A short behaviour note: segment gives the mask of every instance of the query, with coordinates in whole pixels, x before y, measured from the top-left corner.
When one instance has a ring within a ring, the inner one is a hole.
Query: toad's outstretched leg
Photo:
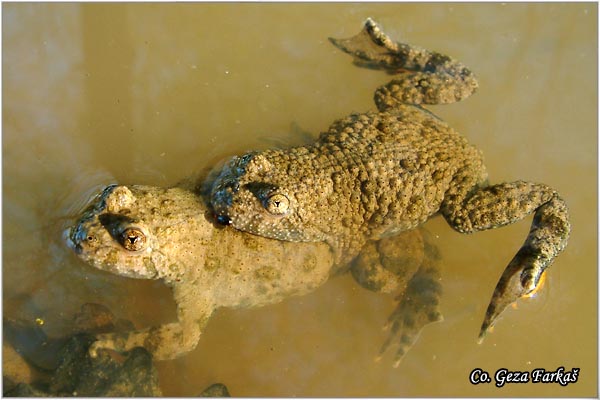
[[[380,350],[380,355],[384,353],[390,345],[397,345],[397,350],[394,359],[394,367],[398,366],[404,356],[417,340],[422,329],[428,324],[442,320],[439,308],[439,298],[441,294],[441,287],[438,269],[439,253],[431,243],[431,237],[424,229],[420,228],[415,230],[403,232],[396,236],[386,238],[376,242],[368,242],[352,265],[351,272],[359,284],[372,291],[388,293],[397,292],[397,306],[390,316],[386,325],[389,335]]]
[[[570,232],[570,224],[566,204],[556,191],[546,185],[520,181],[472,189],[455,189],[462,185],[456,185],[454,190],[446,194],[441,212],[452,227],[462,233],[470,233],[506,225],[520,220],[535,211],[533,222],[527,239],[505,270],[496,287],[486,312],[479,336],[480,343],[489,329],[507,306],[518,299],[531,293],[538,287],[542,273],[551,265],[556,256],[565,248]]]
[[[365,22],[363,30],[353,37],[346,39],[329,39],[335,46],[354,57],[356,65],[364,67],[383,70],[394,74],[403,72],[398,78],[377,89],[375,96],[375,102],[380,111],[387,110],[401,104],[445,104],[459,101],[471,95],[478,88],[478,83],[473,73],[462,63],[445,55],[408,44],[394,42],[381,29],[376,22],[369,18]]]
[[[178,321],[156,327],[135,331],[100,334],[96,336],[96,340],[90,347],[88,351],[92,357],[96,357],[98,352],[102,350],[111,350],[121,353],[127,352],[138,346],[146,348],[152,355],[155,360],[166,360],[178,358],[195,348],[200,338],[202,331],[215,308],[209,299],[198,300],[187,288],[173,287],[173,295],[178,306],[177,313]]]

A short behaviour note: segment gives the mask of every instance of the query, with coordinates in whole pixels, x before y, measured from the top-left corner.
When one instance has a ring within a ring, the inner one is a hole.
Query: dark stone
[[[3,319],[3,325],[4,341],[10,344],[30,365],[41,370],[47,371],[55,369],[58,365],[58,360],[56,356],[59,350],[65,343],[64,339],[49,339],[40,326],[29,321],[25,320]]]
[[[95,339],[94,333],[130,328],[130,323],[115,319],[111,312],[102,305],[85,304],[75,319],[75,332],[79,332],[69,337],[57,339],[49,339],[40,327],[30,322],[5,320],[4,325],[6,341],[22,355],[29,365],[47,372],[46,378],[32,383],[18,383],[3,375],[4,396],[15,397],[72,396],[95,397],[99,396],[118,397],[126,396],[145,397],[162,395],[158,383],[158,376],[153,364],[151,354],[143,348],[136,348],[124,355],[108,351],[101,351],[95,359],[89,356],[88,349]]]
[[[24,383],[20,383],[10,389],[4,391],[3,396],[6,397],[48,397],[49,395],[43,391],[34,388],[28,384]]]
[[[90,357],[88,351],[89,346],[94,340],[93,336],[86,334],[80,334],[72,337],[62,350],[62,361],[51,380],[50,391],[53,395],[66,396],[108,396],[112,397],[123,396],[160,396],[161,392],[158,385],[158,375],[153,365],[151,355],[144,348],[135,348],[129,353],[124,361],[119,361],[120,356],[110,352],[100,352],[96,358]]]
[[[215,383],[206,388],[199,396],[200,397],[231,397],[231,396],[227,388],[224,384],[219,383]]]

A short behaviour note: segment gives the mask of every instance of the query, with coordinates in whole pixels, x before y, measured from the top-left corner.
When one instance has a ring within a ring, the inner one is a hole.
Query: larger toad
[[[526,241],[503,273],[491,299],[480,333],[480,340],[507,305],[535,290],[543,273],[566,245],[571,230],[565,203],[555,190],[544,184],[521,181],[489,185],[481,153],[453,129],[419,105],[456,102],[471,95],[479,85],[471,71],[461,63],[447,56],[410,45],[394,42],[369,18],[358,36],[344,40],[331,40],[337,47],[354,56],[356,63],[393,73],[402,72],[398,78],[376,90],[375,99],[378,111],[352,114],[333,123],[313,144],[288,149],[253,152],[234,158],[225,165],[212,188],[211,203],[219,221],[260,236],[295,242],[327,242],[332,249],[337,263],[353,258],[368,240],[375,240],[415,228],[436,214],[441,214],[452,228],[462,233],[471,233],[512,224],[535,211],[533,223]]]
[[[308,293],[324,283],[332,276],[350,269],[356,281],[369,290],[386,293],[400,292],[397,305],[389,320],[390,335],[381,352],[391,344],[397,345],[396,365],[416,339],[423,326],[439,319],[438,302],[441,289],[436,265],[438,256],[427,235],[417,230],[366,244],[361,253],[348,265],[336,264],[328,244],[322,243],[293,243],[264,238],[241,232],[229,227],[224,229],[214,225],[204,200],[191,188],[182,187],[164,188],[144,186],[121,186],[111,185],[94,199],[68,233],[68,242],[79,257],[95,267],[118,275],[141,279],[160,279],[171,287],[177,308],[177,322],[132,332],[101,334],[90,350],[94,354],[103,348],[123,352],[142,345],[157,359],[171,359],[187,353],[195,347],[206,324],[214,311],[222,307],[256,307],[279,302],[291,296]]]

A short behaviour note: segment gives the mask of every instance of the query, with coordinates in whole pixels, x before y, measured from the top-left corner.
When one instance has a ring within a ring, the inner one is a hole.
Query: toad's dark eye
[[[281,194],[273,194],[266,199],[263,204],[265,209],[272,215],[283,215],[287,213],[289,209],[289,199],[285,195]]]
[[[143,249],[146,245],[147,240],[145,234],[138,228],[126,228],[121,235],[121,243],[126,250],[133,251],[138,251]]]

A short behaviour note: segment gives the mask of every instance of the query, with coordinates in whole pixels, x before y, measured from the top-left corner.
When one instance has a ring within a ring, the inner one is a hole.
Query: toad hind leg
[[[405,291],[397,296],[398,305],[389,317],[386,327],[390,332],[387,339],[383,344],[380,350],[380,354],[384,353],[393,342],[394,338],[399,337],[398,346],[394,358],[394,368],[398,367],[406,353],[417,340],[423,328],[430,323],[443,321],[443,317],[439,309],[439,300],[442,292],[439,271],[436,266],[429,264],[433,259],[425,259],[423,265],[410,280]]]
[[[385,34],[376,22],[369,17],[365,22],[363,29],[359,34],[347,39],[329,39],[335,46],[354,57],[355,64],[362,67],[384,70],[392,74],[403,73],[387,84],[378,88],[375,94],[375,102],[379,110],[383,111],[396,107],[400,104],[444,104],[456,102],[468,97],[478,88],[478,82],[474,75],[464,64],[443,54],[408,44],[395,42]]]
[[[534,218],[527,239],[504,271],[494,291],[479,334],[479,342],[481,342],[490,328],[508,305],[529,294],[537,288],[542,274],[551,264],[556,256],[565,248],[570,232],[570,224],[566,204],[556,191],[546,185],[527,182],[518,181],[511,183],[506,183],[480,188],[468,193],[456,193],[449,195],[442,205],[441,212],[452,227],[462,233],[470,233],[502,226],[515,222],[535,211]]]
[[[389,237],[376,242],[368,242],[353,264],[351,271],[356,281],[369,290],[386,293],[397,292],[397,306],[389,317],[386,326],[389,331],[388,337],[380,349],[379,357],[392,345],[396,345],[397,349],[394,358],[394,368],[399,365],[404,356],[415,343],[424,327],[433,322],[441,321],[442,317],[439,308],[439,299],[441,295],[441,288],[438,268],[439,256],[437,249],[431,243],[431,236],[422,228],[404,232],[393,237]]]

